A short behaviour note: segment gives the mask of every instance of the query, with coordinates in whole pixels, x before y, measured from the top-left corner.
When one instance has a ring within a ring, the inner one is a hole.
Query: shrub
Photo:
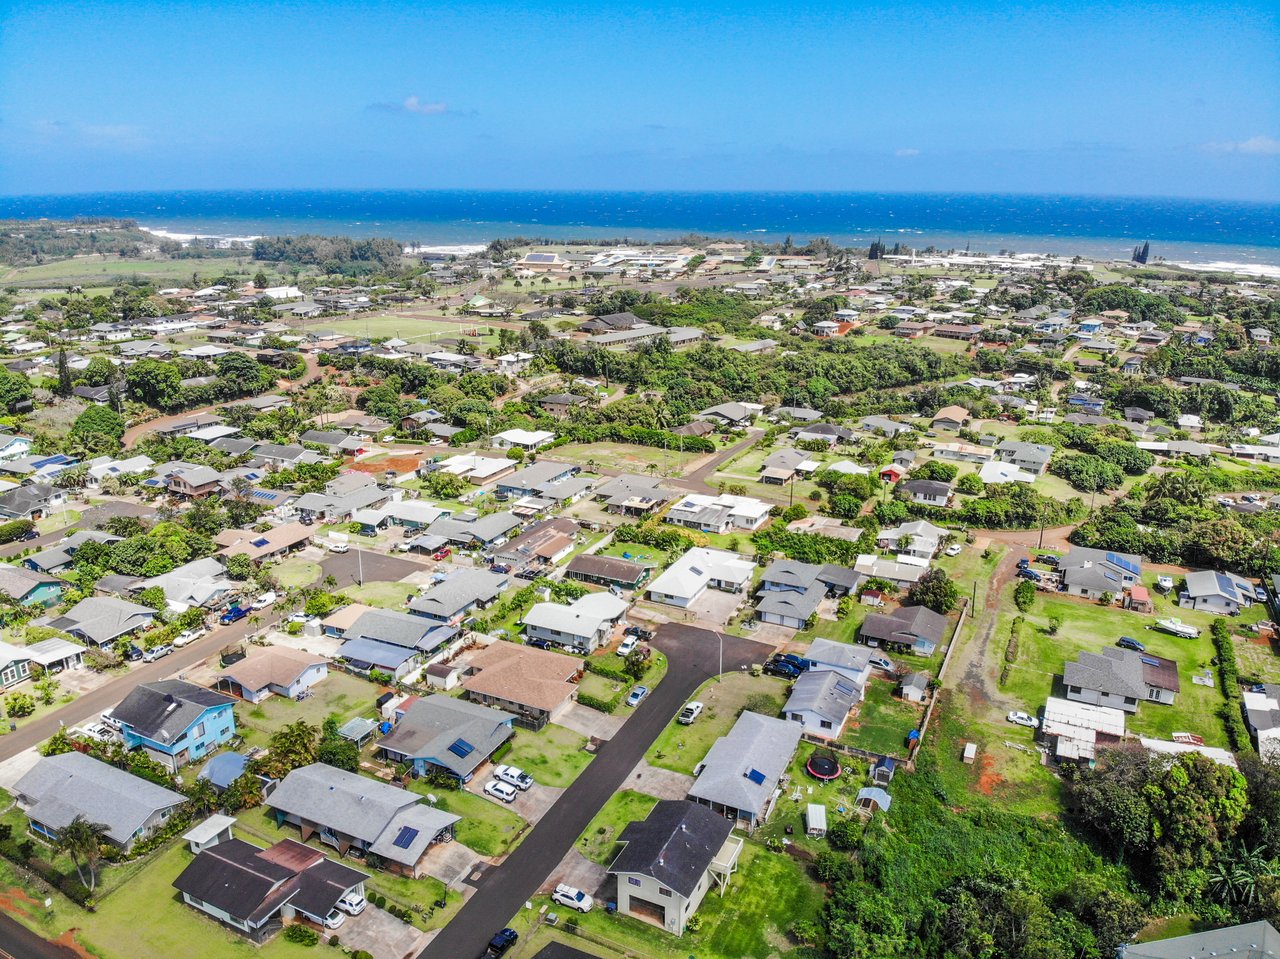
[[[851,818],[838,819],[829,829],[827,835],[828,842],[833,849],[842,850],[851,850],[855,848],[860,838],[860,824]]]
[[[1212,622],[1210,630],[1216,654],[1220,686],[1227,701],[1220,710],[1233,751],[1252,751],[1252,741],[1241,717],[1240,692],[1237,660],[1231,638],[1231,630],[1226,620],[1220,617]]]
[[[309,947],[317,945],[319,941],[319,935],[313,928],[300,924],[289,925],[284,931],[283,938],[287,941]]]
[[[611,715],[618,707],[622,700],[622,692],[609,699],[604,699],[579,691],[577,701],[582,705]]]
[[[586,659],[586,667],[588,671],[612,680],[625,683],[630,681],[631,677],[626,671],[596,657]]]
[[[1014,602],[1019,611],[1024,613],[1030,611],[1035,601],[1037,591],[1035,585],[1030,581],[1024,579],[1019,582],[1015,588],[1014,593]]]

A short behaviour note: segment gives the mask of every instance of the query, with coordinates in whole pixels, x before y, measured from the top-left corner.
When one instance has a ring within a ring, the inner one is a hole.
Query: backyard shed
[[[827,830],[827,811],[825,805],[811,803],[807,805],[805,814],[806,834],[811,837],[820,838],[825,837]]]

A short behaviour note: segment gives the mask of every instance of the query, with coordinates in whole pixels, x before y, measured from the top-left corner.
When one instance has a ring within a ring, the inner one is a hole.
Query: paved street
[[[193,643],[153,663],[137,665],[105,685],[84,695],[63,707],[32,721],[20,723],[18,731],[0,737],[0,761],[6,760],[42,742],[55,732],[61,724],[72,726],[95,717],[118,702],[140,683],[168,678],[217,653],[224,646],[244,639],[251,633],[265,629],[279,620],[281,614],[273,608],[260,613],[261,621],[251,627],[248,617],[230,626],[217,628]]]
[[[456,959],[479,956],[492,935],[506,924],[540,888],[555,865],[561,862],[596,812],[617,791],[658,735],[701,683],[716,673],[720,644],[717,637],[723,635],[724,667],[727,673],[764,660],[772,650],[752,641],[697,627],[668,624],[660,627],[652,644],[669,658],[667,677],[637,709],[615,737],[604,745],[586,771],[571,785],[502,866],[487,875],[472,898],[421,954],[421,959]]]
[[[75,959],[76,953],[65,947],[48,941],[35,934],[4,913],[0,911],[0,959]]]

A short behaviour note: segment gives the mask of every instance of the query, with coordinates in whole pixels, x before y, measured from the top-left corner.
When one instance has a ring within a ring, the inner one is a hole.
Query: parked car
[[[1115,646],[1138,652],[1145,652],[1146,647],[1143,643],[1131,637],[1123,636],[1118,639]]]
[[[801,670],[785,660],[777,659],[769,659],[763,666],[763,672],[768,675],[776,676],[788,679],[795,679],[801,674]]]
[[[693,701],[686,704],[677,717],[677,722],[684,725],[690,725],[699,717],[704,707],[702,703],[697,701]]]
[[[31,529],[17,537],[17,541],[20,542],[30,541],[38,538],[40,534],[37,530]]]
[[[256,598],[250,607],[254,610],[259,610],[267,608],[277,600],[277,594],[273,591],[269,591]]]
[[[531,581],[538,578],[541,574],[538,570],[530,569],[523,569],[515,574],[516,578]]]
[[[1029,580],[1037,583],[1042,582],[1043,578],[1042,574],[1027,567],[1020,567],[1017,571],[1016,575],[1021,578]]]
[[[135,644],[130,644],[127,648],[124,655],[125,660],[129,662],[134,662],[143,659],[143,650]]]
[[[636,707],[647,697],[649,690],[645,685],[638,685],[632,689],[625,702],[628,707]]]
[[[324,918],[323,924],[326,929],[336,929],[342,926],[346,919],[346,915],[338,909],[334,907]]]
[[[518,939],[518,933],[513,929],[508,927],[493,936],[488,945],[488,954],[494,956],[502,956],[512,948]]]
[[[347,543],[336,543],[328,545],[329,552],[340,554],[349,552],[351,546]]]
[[[639,640],[634,635],[629,635],[624,637],[615,653],[620,656],[628,656],[637,647]]]
[[[1268,598],[1267,592],[1263,586],[1259,584],[1254,586],[1254,594],[1257,601],[1263,603],[1267,602]]]
[[[525,645],[538,649],[549,650],[555,649],[556,645],[549,640],[542,638],[529,638],[525,640]]]
[[[802,673],[817,665],[814,661],[792,653],[781,654],[778,658],[790,664]]]
[[[73,735],[77,734],[81,737],[101,742],[109,742],[117,738],[117,730],[103,723],[92,723],[71,731]]]
[[[1021,557],[1017,562],[1017,568],[1020,570],[1028,568],[1030,565],[1031,560],[1027,557]]]
[[[483,792],[488,795],[498,799],[505,803],[511,803],[516,798],[517,792],[515,788],[508,784],[495,779],[488,782],[483,788]]]
[[[534,778],[517,767],[503,764],[496,767],[493,774],[495,778],[522,791],[528,790],[534,783]]]
[[[593,906],[593,897],[574,887],[560,882],[555,888],[551,896],[552,901],[560,905],[585,913],[590,911]]]
[[[1036,556],[1036,562],[1055,568],[1058,566],[1060,561],[1058,557],[1050,554],[1040,554]]]
[[[121,730],[121,723],[115,719],[111,710],[105,710],[100,715],[100,719],[103,724],[117,731]]]
[[[512,571],[512,567],[508,564],[495,564],[490,567],[491,572],[499,574],[508,574]]]
[[[1019,711],[1011,711],[1007,716],[1007,720],[1011,723],[1033,729],[1039,728],[1039,720],[1025,712]]]
[[[236,622],[244,618],[249,615],[250,610],[239,606],[232,606],[221,615],[219,622],[222,625],[228,625]]]
[[[883,656],[873,656],[869,661],[872,666],[885,672],[893,672],[895,668],[891,660]]]
[[[290,623],[301,623],[305,624],[310,618],[304,611],[299,611],[289,615],[287,622]]]
[[[346,895],[338,901],[337,906],[345,912],[353,916],[361,914],[365,909],[367,905],[367,901],[365,897],[357,893],[351,892]]]
[[[450,547],[443,547],[432,554],[432,559],[437,560],[443,560],[449,557],[452,552]]]
[[[959,555],[963,550],[963,545],[958,543],[953,543],[945,549],[944,554],[949,557],[954,557]]]
[[[652,639],[654,635],[654,631],[639,626],[633,625],[627,627],[624,631],[624,635],[636,637],[637,639],[644,640]]]
[[[201,637],[205,632],[203,626],[191,629],[185,630],[176,637],[173,644],[174,648],[181,648]]]
[[[142,657],[145,662],[153,662],[168,655],[174,651],[173,645],[169,644],[161,644],[145,650]]]

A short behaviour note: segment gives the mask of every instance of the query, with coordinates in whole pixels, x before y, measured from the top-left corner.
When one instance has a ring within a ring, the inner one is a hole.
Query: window
[[[1137,701],[1135,697],[1124,697],[1124,703],[1127,705],[1136,705]]]
[[[829,730],[833,728],[832,722],[825,720],[820,720],[820,726],[821,728]]]
[[[671,890],[667,888],[660,887],[658,891],[660,895],[670,897],[672,894]]]
[[[1078,686],[1069,686],[1067,691],[1071,694],[1078,695],[1082,693],[1082,688]]]
[[[1161,691],[1153,687],[1148,688],[1147,696],[1148,700],[1157,701],[1160,699]]]
[[[201,722],[194,727],[192,734],[197,738],[202,738],[205,734],[206,728],[205,723]]]
[[[628,877],[628,884],[635,886],[641,886],[642,884],[640,879],[635,877]]]

